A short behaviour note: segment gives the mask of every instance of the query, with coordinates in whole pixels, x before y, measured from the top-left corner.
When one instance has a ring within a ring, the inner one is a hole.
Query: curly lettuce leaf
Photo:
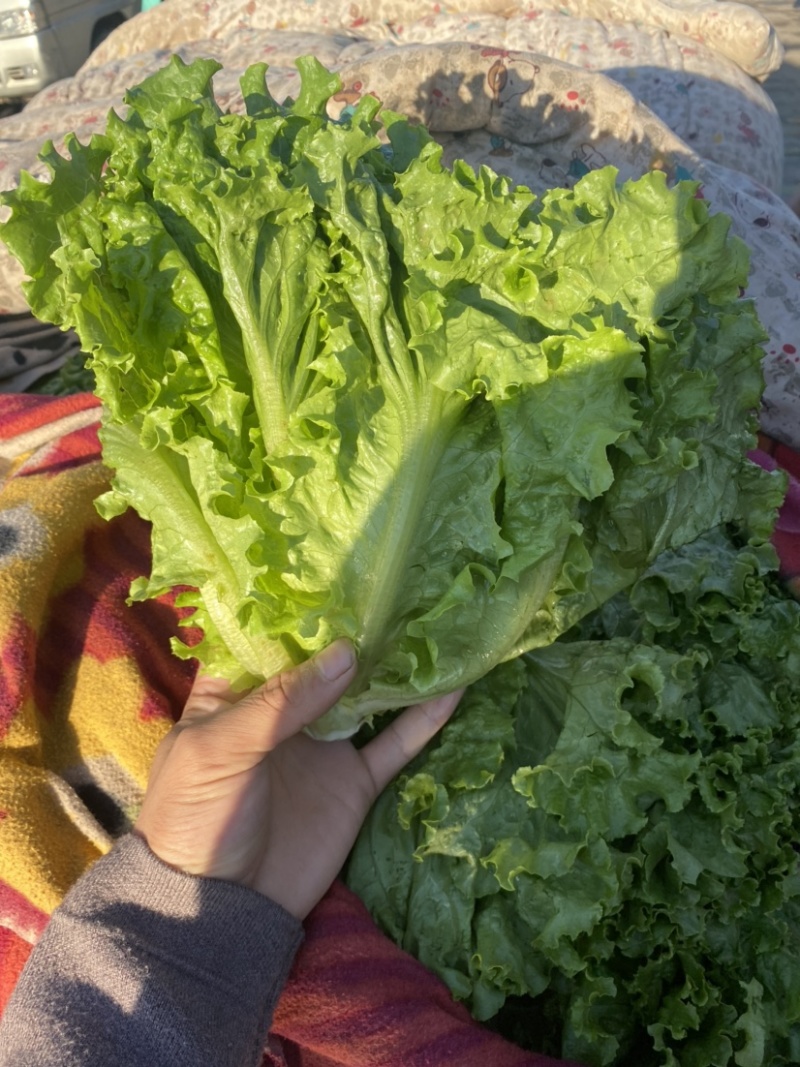
[[[659,173],[619,186],[611,169],[588,174],[571,192],[556,190],[540,201],[487,169],[443,168],[439,146],[400,116],[384,113],[382,145],[377,101],[365,97],[345,122],[330,122],[324,108],[339,82],[312,59],[298,60],[303,88],[297,101],[279,105],[265,92],[263,65],[250,68],[242,82],[247,115],[222,114],[213,96],[211,59],[184,65],[177,58],[128,94],[126,118],[110,113],[106,132],[85,147],[72,137],[67,160],[47,146],[50,183],[23,177],[19,190],[3,196],[12,213],[1,234],[31,276],[26,293],[36,314],[78,331],[105,406],[102,444],[114,486],[98,503],[106,517],[132,506],[152,523],[153,571],[132,586],[135,600],[182,585],[205,639],[188,654],[238,685],[253,684],[346,634],[358,646],[360,670],[350,692],[317,728],[330,737],[352,733],[366,717],[462,686],[526,649],[545,645],[636,578],[662,552],[737,514],[751,410],[760,396],[760,327],[750,304],[737,299],[747,268],[744,246],[728,237],[728,220],[711,214],[689,183],[670,190]]]

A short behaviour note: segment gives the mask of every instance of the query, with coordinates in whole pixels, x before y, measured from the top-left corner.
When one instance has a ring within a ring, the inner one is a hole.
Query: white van
[[[93,50],[109,33],[126,19],[139,11],[142,0],[0,0],[0,101],[27,99],[52,82],[75,73]]]

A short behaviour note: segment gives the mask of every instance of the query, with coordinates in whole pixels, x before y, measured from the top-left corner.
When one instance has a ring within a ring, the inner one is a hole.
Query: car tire
[[[117,13],[102,19],[93,27],[91,38],[91,51],[93,51],[120,25],[126,21],[124,17]]]

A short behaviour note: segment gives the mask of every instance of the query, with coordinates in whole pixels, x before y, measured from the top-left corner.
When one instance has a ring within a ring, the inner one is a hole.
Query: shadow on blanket
[[[369,66],[370,81],[357,63],[342,72],[344,87],[332,100],[338,118],[351,109],[365,92],[375,96],[390,110],[397,110],[423,123],[443,146],[447,164],[464,155],[473,166],[483,163],[527,186],[539,195],[550,188],[569,187],[590,171],[609,165],[617,166],[624,181],[653,169],[664,171],[670,181],[692,178],[699,160],[690,147],[669,131],[650,110],[633,98],[622,85],[603,79],[607,94],[602,107],[591,99],[597,91],[597,74],[576,70],[546,57],[492,48],[479,49],[482,65],[478,71],[463,69],[458,51],[443,55],[422,47],[407,46],[405,53],[420,67],[412,98],[407,87],[392,81],[392,61],[399,59],[394,51],[386,51],[386,77],[383,81],[378,64]],[[463,152],[464,139],[470,139],[472,151]],[[543,68],[547,68],[548,82],[540,84]]]

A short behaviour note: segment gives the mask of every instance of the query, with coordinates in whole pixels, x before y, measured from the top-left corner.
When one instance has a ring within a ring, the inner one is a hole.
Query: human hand
[[[198,676],[182,716],[158,748],[136,830],[161,860],[188,873],[238,882],[266,894],[301,920],[322,897],[340,870],[373,800],[450,717],[462,694],[456,693],[407,709],[358,751],[350,741],[320,741],[307,736],[302,730],[335,704],[355,676],[356,660],[352,643],[341,638],[309,661],[273,679],[243,698],[237,698],[224,681]]]

